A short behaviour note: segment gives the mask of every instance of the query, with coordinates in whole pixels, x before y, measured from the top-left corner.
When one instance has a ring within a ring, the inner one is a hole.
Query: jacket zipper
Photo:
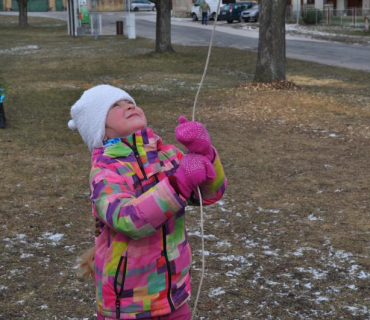
[[[168,280],[169,286],[167,294],[167,299],[168,299],[171,310],[171,311],[175,311],[175,308],[172,301],[171,296],[171,273],[170,264],[168,258],[166,246],[166,231],[165,226],[164,224],[162,228],[163,234],[163,239],[164,251],[164,255],[166,262],[167,271],[168,275]]]
[[[147,180],[148,179],[144,169],[144,167],[139,155],[138,150],[137,152],[136,141],[136,137],[134,133],[133,135],[133,141],[134,145],[132,146],[123,141],[125,144],[133,150],[135,157],[139,165],[141,171],[143,175],[145,180]]]
[[[144,169],[144,167],[137,150],[136,143],[136,138],[135,133],[133,137],[134,139],[133,138],[134,145],[133,150],[138,163],[145,180],[147,180],[148,179]]]
[[[171,273],[170,264],[168,258],[166,246],[166,234],[165,225],[163,225],[162,229],[163,233],[164,253],[166,264],[167,269],[168,277],[169,288],[167,294],[167,298],[172,312],[176,310],[173,304],[171,297]],[[133,137],[133,141],[134,145],[132,148],[129,144],[123,142],[132,149],[135,155],[135,157],[138,163],[145,180],[148,180],[147,176],[144,170],[143,164],[138,153],[136,145],[136,137],[134,133]],[[120,311],[119,299],[117,295],[116,306],[116,318],[119,319]],[[156,181],[157,184],[159,181],[156,175],[154,177]],[[125,265],[125,270],[126,268],[126,263]],[[126,261],[127,263],[127,259],[126,257]],[[123,287],[122,285],[121,290]],[[116,285],[116,280],[115,283]]]
[[[124,283],[127,266],[127,254],[126,257],[122,256],[121,256],[117,269],[114,281],[114,289],[116,296],[116,319],[119,319],[120,317],[120,299],[122,295],[124,287]],[[125,262],[123,270],[121,285],[119,293],[117,290],[117,283],[119,272],[122,262],[125,257]]]

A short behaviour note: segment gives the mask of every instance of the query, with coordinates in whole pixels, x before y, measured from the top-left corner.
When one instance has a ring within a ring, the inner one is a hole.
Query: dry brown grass
[[[293,60],[288,61],[287,69],[288,79],[299,86],[299,90],[254,90],[248,86],[253,75],[255,54],[239,50],[215,48],[204,88],[201,94],[196,117],[205,123],[222,158],[229,181],[229,186],[223,202],[206,208],[206,278],[198,312],[204,319],[299,318],[363,319],[369,316],[370,265],[369,260],[369,200],[370,118],[369,73],[336,68]],[[196,87],[199,82],[206,55],[206,48],[176,47],[177,53],[163,56],[153,53],[154,43],[143,39],[133,41],[112,37],[72,39],[65,35],[65,26],[53,26],[53,20],[31,19],[32,28],[17,29],[9,17],[0,17],[0,55],[1,63],[0,84],[8,89],[5,104],[9,126],[0,132],[0,149],[1,179],[0,208],[2,219],[0,282],[0,319],[93,319],[94,309],[93,285],[82,281],[75,273],[78,256],[93,243],[94,223],[90,213],[88,189],[89,155],[78,134],[68,131],[69,108],[85,89],[100,83],[109,83],[127,89],[144,109],[153,128],[169,143],[175,143],[173,133],[178,115],[190,115]],[[189,208],[187,221],[195,260],[193,283],[197,284],[200,262],[199,213],[197,208]],[[3,51],[22,47],[10,54]]]

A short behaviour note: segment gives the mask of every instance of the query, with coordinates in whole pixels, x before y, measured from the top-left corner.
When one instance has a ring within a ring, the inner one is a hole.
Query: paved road
[[[344,67],[360,70],[370,71],[370,46],[356,45],[324,41],[291,36],[287,36],[287,57],[307,61],[317,62],[323,64]],[[171,23],[172,27],[172,42],[176,44],[191,45],[208,45],[213,25],[203,26],[198,22],[194,22],[188,19],[173,18]],[[223,22],[218,22],[214,39],[214,46],[225,46],[249,50],[256,51],[258,46],[258,31],[252,30],[235,29]],[[155,39],[155,26],[156,12],[141,12],[136,14],[136,32],[137,36],[151,39]],[[102,13],[103,21],[103,35],[115,35],[115,21],[123,19],[123,13]],[[66,20],[67,16],[65,12],[49,12],[47,13],[28,13],[31,15],[50,17]],[[5,13],[3,14],[15,14],[17,13]]]

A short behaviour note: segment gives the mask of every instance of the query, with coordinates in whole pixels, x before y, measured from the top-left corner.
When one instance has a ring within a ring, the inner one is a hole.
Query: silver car
[[[240,17],[241,17],[242,20],[244,20],[244,22],[248,22],[253,21],[257,22],[259,17],[259,4],[255,5],[251,8],[242,12]]]
[[[147,0],[133,0],[131,6],[131,11],[136,11],[134,12],[141,11],[155,11],[155,4]]]

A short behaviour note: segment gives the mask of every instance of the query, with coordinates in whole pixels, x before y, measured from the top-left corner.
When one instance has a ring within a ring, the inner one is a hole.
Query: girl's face
[[[136,106],[130,101],[125,100],[121,100],[111,107],[107,115],[106,121],[106,125],[105,134],[108,139],[128,136],[139,130],[146,128],[147,122],[144,112],[142,109]]]

